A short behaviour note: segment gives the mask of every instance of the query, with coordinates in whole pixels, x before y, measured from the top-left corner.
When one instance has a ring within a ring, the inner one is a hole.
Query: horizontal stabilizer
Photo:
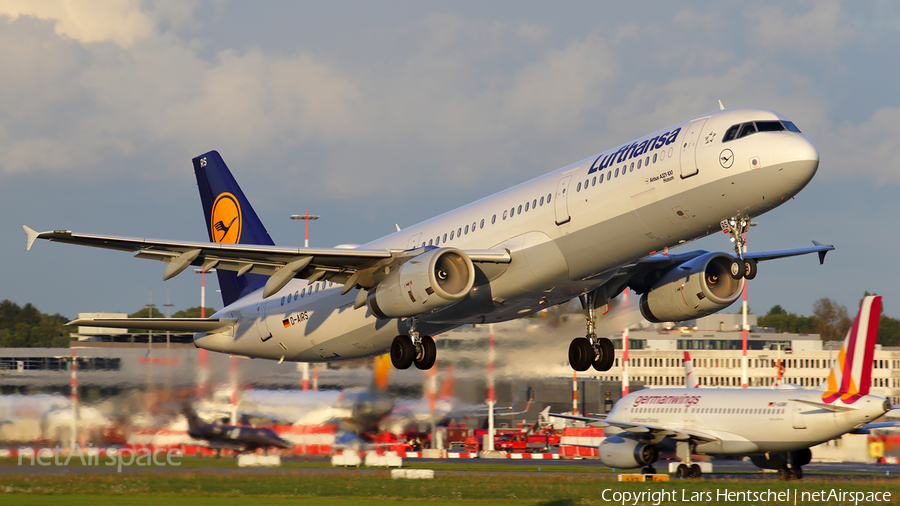
[[[159,331],[184,332],[215,332],[230,328],[236,324],[237,320],[222,318],[80,318],[66,324],[70,326],[81,326],[128,329],[129,328]]]

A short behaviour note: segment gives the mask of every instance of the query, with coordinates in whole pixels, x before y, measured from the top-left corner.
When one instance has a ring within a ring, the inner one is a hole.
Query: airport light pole
[[[149,291],[149,303],[144,305],[148,308],[148,318],[153,318],[153,309],[156,305],[152,301],[152,286]],[[153,335],[152,333],[152,329],[148,329],[148,350],[152,348],[152,339]]]
[[[320,218],[320,215],[310,215],[308,211],[305,211],[305,213],[301,215],[291,215],[290,218],[294,220],[304,220],[305,224],[305,234],[304,247],[309,247],[309,220],[316,220]]]
[[[171,289],[167,288],[167,302],[162,306],[166,307],[166,318],[170,318],[170,309],[174,306],[170,301],[170,290]],[[166,332],[166,348],[169,349],[170,345],[170,332],[168,329]]]
[[[305,224],[304,244],[304,248],[309,248],[309,221],[319,219],[320,215],[310,215],[308,209],[304,214],[300,215],[295,214],[290,216],[290,219],[295,220],[304,220]],[[302,387],[303,391],[309,391],[309,363],[298,363],[297,367],[302,371]],[[317,390],[317,381],[315,381],[314,389]],[[317,380],[317,371],[313,371],[315,375]]]

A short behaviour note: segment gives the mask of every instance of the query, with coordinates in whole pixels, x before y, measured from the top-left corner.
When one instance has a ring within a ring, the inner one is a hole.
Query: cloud
[[[0,4],[0,17],[4,16],[14,21],[22,15],[52,22],[56,33],[61,36],[83,43],[113,42],[123,48],[131,47],[137,40],[150,36],[154,30],[153,20],[141,9],[141,0],[94,0],[88,1],[66,0],[44,0],[40,1],[20,0],[8,0]]]
[[[854,31],[846,25],[847,15],[842,12],[840,0],[823,0],[806,3],[810,10],[792,16],[786,13],[782,4],[764,7],[755,6],[744,11],[744,16],[757,23],[752,28],[754,36],[751,41],[757,45],[779,51],[795,51],[799,50],[808,55],[821,56],[837,49],[856,37]]]

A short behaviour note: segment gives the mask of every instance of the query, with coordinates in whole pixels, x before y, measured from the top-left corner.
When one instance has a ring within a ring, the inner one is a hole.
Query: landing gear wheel
[[[790,475],[789,479],[802,480],[803,476],[802,468],[798,466],[795,466],[790,468]]]
[[[787,481],[791,479],[792,474],[789,468],[785,467],[778,468],[777,473],[777,478],[781,481]]]
[[[397,369],[408,369],[412,364],[416,356],[416,350],[409,336],[405,335],[399,335],[394,338],[390,351],[392,365]]]
[[[697,464],[692,464],[690,467],[690,476],[693,478],[701,478],[702,476],[702,471],[699,465]]]
[[[613,344],[608,338],[599,338],[597,341],[597,346],[599,349],[600,358],[592,363],[593,368],[598,371],[606,371],[610,370],[614,363],[615,357],[615,349]]]
[[[571,367],[575,370],[580,372],[588,370],[594,361],[594,348],[588,339],[583,337],[573,339],[570,345],[569,352],[569,360]]]
[[[651,466],[647,466],[643,468],[642,467],[641,473],[644,474],[656,474],[656,469]]]
[[[744,277],[745,266],[741,260],[736,259],[731,261],[729,268],[729,273],[733,279],[738,280]]]
[[[681,479],[690,477],[691,473],[690,469],[687,465],[682,463],[678,465],[676,472],[676,477]]]
[[[431,369],[435,363],[436,357],[436,344],[431,336],[424,335],[420,337],[421,343],[420,352],[416,356],[414,362],[417,368],[421,370]]]
[[[757,261],[753,259],[744,259],[744,277],[748,280],[754,279],[757,273]]]

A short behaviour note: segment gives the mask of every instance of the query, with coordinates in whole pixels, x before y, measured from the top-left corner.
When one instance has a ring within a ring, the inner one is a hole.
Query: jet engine
[[[419,316],[450,305],[465,297],[472,289],[475,279],[475,270],[471,259],[462,251],[455,248],[438,248],[414,257],[393,270],[368,294],[367,305],[372,314],[379,318],[402,318]]]
[[[780,469],[784,467],[789,463],[793,466],[800,467],[810,463],[811,459],[811,449],[804,449],[788,453],[774,453],[766,455],[751,455],[750,459],[753,464],[762,469]]]
[[[723,309],[732,304],[740,295],[743,287],[744,279],[734,279],[730,274],[730,266],[734,258],[724,253],[706,253],[682,264],[669,271],[641,297],[640,308],[643,317],[651,322],[682,321],[707,316]]]
[[[642,443],[634,439],[619,437],[621,436],[612,436],[606,438],[599,446],[598,451],[600,460],[608,467],[619,468],[633,468],[646,466],[652,464],[658,460],[659,451],[656,445]]]

